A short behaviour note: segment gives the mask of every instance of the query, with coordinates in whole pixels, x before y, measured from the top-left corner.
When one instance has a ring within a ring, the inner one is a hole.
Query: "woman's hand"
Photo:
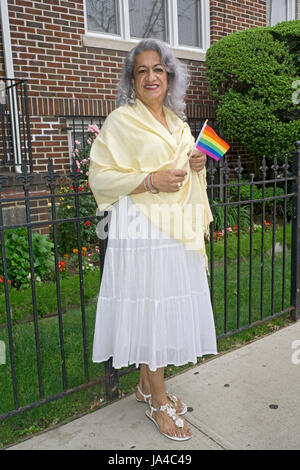
[[[185,170],[177,169],[173,169],[169,170],[164,170],[156,172],[157,173],[152,174],[152,178],[153,186],[161,192],[176,192],[180,190],[184,179],[187,173]]]
[[[207,158],[205,154],[197,149],[193,149],[192,151],[188,153],[188,156],[190,156],[189,160],[190,166],[191,169],[197,172],[201,171],[204,167],[206,163]]]

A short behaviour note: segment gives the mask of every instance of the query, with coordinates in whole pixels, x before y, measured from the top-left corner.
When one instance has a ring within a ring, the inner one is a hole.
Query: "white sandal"
[[[164,411],[166,411],[169,417],[173,419],[177,428],[182,428],[184,427],[184,423],[183,419],[179,418],[175,411],[173,407],[167,403],[166,405],[161,406],[158,408],[154,408],[150,403],[149,405],[151,410],[147,409],[145,415],[154,422],[161,434],[162,434],[170,439],[178,441],[184,441],[189,439],[193,436],[188,436],[182,437],[172,436],[162,432],[153,416],[153,412]]]
[[[139,386],[137,386],[137,389],[139,393],[143,396],[143,400],[141,400],[136,397],[136,400],[139,402],[144,402],[148,404],[150,403],[151,398],[151,394],[146,395],[146,394],[143,393]]]
[[[136,397],[136,400],[139,402],[143,402],[149,404],[151,399],[151,394],[145,395],[142,391],[138,385],[137,388],[137,389],[142,396],[143,396],[143,400],[141,400]],[[178,398],[174,395],[170,393],[167,390],[166,394],[169,399],[174,403],[176,409],[176,404],[178,400]],[[186,404],[182,402],[183,408],[184,409],[180,412],[176,412],[176,414],[180,416],[184,415],[187,411],[187,406]]]
[[[178,398],[174,395],[172,394],[167,391],[166,394],[169,399],[174,403],[176,409],[176,404],[178,400]],[[183,410],[180,412],[175,413],[180,416],[184,415],[187,411],[187,405],[185,403],[181,402],[183,406]]]

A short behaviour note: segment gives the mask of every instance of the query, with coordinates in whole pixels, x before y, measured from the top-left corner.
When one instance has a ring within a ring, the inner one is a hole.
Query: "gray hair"
[[[168,80],[168,89],[164,101],[164,105],[169,108],[182,119],[186,119],[185,112],[185,96],[189,81],[188,77],[187,66],[179,61],[168,46],[158,40],[152,39],[143,39],[128,54],[123,67],[120,81],[118,85],[118,90],[116,102],[117,107],[126,104],[133,105],[135,101],[132,83],[133,74],[136,56],[145,51],[150,50],[156,51],[160,55],[162,63],[167,72]]]

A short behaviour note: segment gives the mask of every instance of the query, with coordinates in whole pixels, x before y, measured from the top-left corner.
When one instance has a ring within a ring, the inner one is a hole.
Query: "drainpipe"
[[[17,173],[21,173],[21,163],[22,159],[21,154],[20,140],[19,121],[17,102],[17,96],[15,87],[10,87],[8,90],[9,107],[11,115],[13,148],[15,171]],[[10,33],[8,9],[7,1],[0,0],[0,11],[2,31],[2,38],[3,44],[5,65],[6,77],[11,79],[11,84],[13,84],[14,78],[14,74],[12,54]]]

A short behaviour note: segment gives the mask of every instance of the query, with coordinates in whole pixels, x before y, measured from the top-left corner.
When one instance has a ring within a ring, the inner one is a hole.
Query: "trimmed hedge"
[[[225,139],[240,142],[247,150],[250,156],[259,158],[264,155],[271,160],[277,154],[279,164],[283,163],[284,154],[290,154],[294,149],[294,144],[300,134],[299,105],[292,102],[293,83],[300,78],[297,67],[298,61],[295,45],[299,44],[300,28],[300,21],[282,23],[273,28],[254,28],[234,33],[223,38],[211,46],[207,52],[206,59],[207,74],[211,95],[217,102],[217,119]]]

